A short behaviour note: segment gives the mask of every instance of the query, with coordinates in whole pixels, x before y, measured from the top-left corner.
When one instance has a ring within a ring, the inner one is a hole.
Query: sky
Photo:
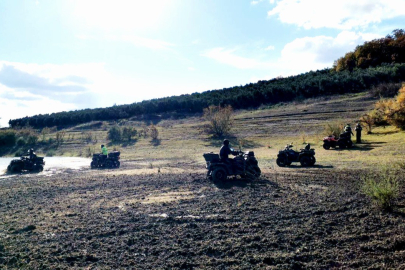
[[[133,103],[150,99],[226,88],[279,77],[285,77],[334,66],[333,62],[366,41],[386,36],[396,29],[404,29],[405,15],[405,0],[205,0],[0,0],[0,127],[7,127],[9,120],[32,115]]]

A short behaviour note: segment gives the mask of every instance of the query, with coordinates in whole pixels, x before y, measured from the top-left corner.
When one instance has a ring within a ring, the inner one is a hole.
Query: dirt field
[[[262,178],[252,181],[231,180],[217,184],[206,179],[202,153],[218,149],[217,142],[204,135],[196,119],[160,123],[161,144],[151,147],[148,141],[140,140],[128,148],[122,147],[123,156],[121,169],[115,170],[63,170],[56,174],[22,174],[0,180],[0,269],[285,269],[405,269],[405,200],[403,180],[405,144],[404,133],[393,129],[377,129],[375,133],[365,136],[365,143],[351,150],[322,150],[318,135],[327,121],[342,119],[353,121],[372,104],[373,100],[360,96],[350,96],[344,100],[323,100],[255,111],[240,112],[234,127],[246,141],[246,146],[254,150],[263,173]],[[384,212],[373,205],[361,191],[361,176],[382,164],[394,165],[402,183],[399,197],[393,212]],[[301,168],[299,164],[286,168],[277,168],[274,161],[278,150],[287,140],[300,136],[301,132],[307,133],[316,150],[317,164],[312,168]],[[349,104],[357,110],[343,110]],[[174,151],[180,144],[183,148],[181,153]],[[80,148],[73,140],[72,147]],[[61,146],[67,152],[69,146]]]
[[[259,180],[248,182],[235,180],[216,185],[205,179],[204,173],[160,174],[140,175],[115,175],[114,171],[85,171],[74,173],[61,174],[57,177],[24,175],[0,181],[0,214],[2,218],[0,224],[0,264],[3,268],[54,269],[78,268],[91,269],[232,269],[371,268],[405,268],[405,249],[404,196],[402,195],[397,209],[392,213],[384,213],[373,207],[365,197],[359,193],[359,172],[353,171],[347,172],[318,167],[310,169],[295,168],[293,173],[286,172],[268,173]]]

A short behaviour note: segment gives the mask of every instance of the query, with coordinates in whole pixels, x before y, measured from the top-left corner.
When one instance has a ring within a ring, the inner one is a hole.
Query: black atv
[[[11,161],[6,170],[10,173],[20,173],[23,171],[35,172],[39,172],[43,171],[45,163],[44,161],[44,157],[38,157],[36,156],[32,159],[28,157],[23,156],[19,158],[21,159],[15,159]]]
[[[120,166],[120,153],[119,151],[116,151],[112,152],[107,154],[109,155],[97,154],[93,154],[93,156],[91,164],[90,164],[92,169],[101,168],[119,168]]]
[[[315,150],[310,148],[310,144],[307,144],[305,148],[300,150],[299,152],[293,150],[293,145],[291,144],[287,144],[284,150],[280,150],[278,154],[276,162],[279,167],[281,167],[290,166],[292,162],[300,162],[301,166],[305,167],[314,165],[316,161],[315,156]]]
[[[206,162],[207,173],[207,177],[215,182],[220,181],[226,180],[228,176],[234,176],[238,175],[246,179],[255,179],[261,176],[261,171],[258,166],[258,162],[254,155],[254,151],[247,151],[245,152],[239,151],[236,157],[225,162],[220,160],[219,155],[212,152],[203,154]]]

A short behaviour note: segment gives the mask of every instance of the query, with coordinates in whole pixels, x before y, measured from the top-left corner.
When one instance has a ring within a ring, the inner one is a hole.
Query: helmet
[[[229,140],[228,139],[224,139],[223,144],[225,145],[229,145]]]
[[[102,148],[105,146],[102,144],[101,147]]]

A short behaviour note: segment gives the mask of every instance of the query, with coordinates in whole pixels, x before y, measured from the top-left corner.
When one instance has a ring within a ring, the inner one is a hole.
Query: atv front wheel
[[[10,171],[14,173],[20,173],[22,171],[22,167],[20,165],[16,164],[15,165],[11,165]]]
[[[105,163],[105,167],[108,168],[112,168],[113,166],[113,164],[111,160],[107,160]]]
[[[120,161],[116,161],[115,165],[117,169],[118,168],[120,167]]]
[[[214,169],[212,173],[212,177],[214,182],[225,181],[227,177],[227,175],[226,171],[222,168],[218,168]]]
[[[310,159],[311,160],[310,165],[310,166],[314,166],[314,165],[316,162],[316,158],[312,156]]]
[[[311,161],[310,157],[306,156],[303,156],[300,160],[300,162],[301,166],[306,167],[311,165]]]
[[[278,157],[276,161],[276,162],[279,167],[284,167],[288,165],[288,162],[286,157]]]
[[[92,161],[90,165],[91,167],[91,169],[93,169],[97,168],[97,162],[96,161]]]

